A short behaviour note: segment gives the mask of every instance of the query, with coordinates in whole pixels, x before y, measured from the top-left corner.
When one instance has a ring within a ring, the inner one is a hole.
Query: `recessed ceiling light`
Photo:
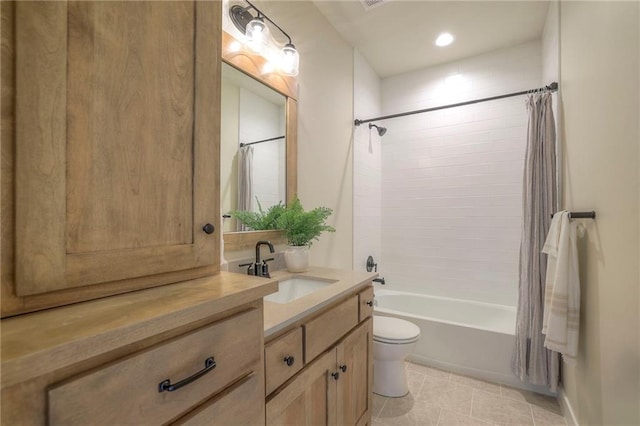
[[[455,39],[453,35],[445,32],[446,33],[441,33],[437,38],[435,42],[436,45],[442,47],[446,46],[452,43]]]

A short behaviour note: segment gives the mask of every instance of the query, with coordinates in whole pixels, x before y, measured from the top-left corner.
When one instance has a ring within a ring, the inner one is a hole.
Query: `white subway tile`
[[[452,297],[515,305],[517,301],[518,262],[521,220],[522,171],[524,162],[527,125],[527,114],[523,98],[516,97],[390,120],[384,125],[390,130],[381,141],[380,179],[373,185],[363,184],[364,190],[353,190],[360,196],[371,196],[378,187],[383,195],[374,202],[361,199],[357,201],[359,208],[381,205],[382,268],[390,285],[399,288]],[[540,42],[532,42],[457,62],[384,79],[381,83],[382,112],[386,114],[431,107],[445,103],[501,94],[536,87],[541,75]],[[374,216],[362,213],[362,226],[353,227],[377,235],[372,229]],[[376,167],[354,167],[354,175],[372,177]],[[460,85],[449,87],[447,78],[457,73]]]

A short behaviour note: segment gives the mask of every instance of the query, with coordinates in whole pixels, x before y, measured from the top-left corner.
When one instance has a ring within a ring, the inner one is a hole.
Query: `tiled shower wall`
[[[510,98],[389,120],[383,123],[389,130],[382,138],[382,265],[389,288],[440,296],[515,306],[517,302],[518,266],[521,221],[522,179],[527,127],[527,114],[524,95]],[[460,61],[387,78],[381,81],[382,114],[390,114],[541,87],[541,42],[530,42]],[[356,136],[355,151],[367,147]],[[354,244],[358,243],[361,234],[356,233]],[[361,154],[355,153],[356,165]],[[356,135],[366,132],[356,128]],[[360,205],[369,207],[363,199]]]
[[[353,270],[365,270],[366,260],[369,255],[373,256],[377,263],[381,263],[381,201],[382,197],[381,188],[381,174],[382,150],[381,139],[375,131],[370,131],[366,123],[354,128],[354,192],[353,212],[354,217],[353,230],[354,235],[353,244]],[[380,115],[380,81],[378,77],[357,50],[354,54],[354,118],[365,119]]]

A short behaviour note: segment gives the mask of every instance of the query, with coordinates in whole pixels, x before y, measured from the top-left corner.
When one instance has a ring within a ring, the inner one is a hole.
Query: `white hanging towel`
[[[561,353],[566,363],[575,364],[578,348],[578,343],[580,308],[580,284],[579,280],[576,230],[579,223],[572,223],[569,219],[569,212],[561,211],[554,215],[542,252],[548,254],[547,267],[545,283],[545,297],[542,332],[545,336],[544,346],[551,350]]]

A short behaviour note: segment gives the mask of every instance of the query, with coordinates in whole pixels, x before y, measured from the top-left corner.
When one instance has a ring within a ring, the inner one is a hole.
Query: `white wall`
[[[394,288],[436,295],[510,305],[517,305],[518,261],[520,240],[522,175],[526,138],[527,113],[522,96],[387,120],[384,124],[389,130],[383,138],[382,239],[384,266],[387,283]],[[455,62],[388,78],[382,80],[382,113],[389,114],[426,108],[539,87],[541,80],[541,50],[539,42],[532,42]]]
[[[558,81],[560,65],[559,62],[559,50],[560,46],[559,41],[559,2],[553,1],[549,6],[541,40],[542,60],[542,80],[544,84],[548,84],[553,81]],[[553,99],[557,99],[556,95]]]
[[[320,206],[332,208],[334,213],[327,222],[336,228],[336,233],[323,234],[320,241],[315,243],[311,250],[311,263],[315,265],[351,269],[353,256],[353,175],[352,152],[353,82],[353,49],[340,36],[311,2],[287,1],[263,1],[257,5],[292,36],[294,44],[300,53],[299,95],[298,106],[299,121],[298,126],[298,194],[305,208],[310,209]]]
[[[559,1],[552,1],[548,8],[547,15],[541,41],[542,75],[541,86],[547,85],[553,82],[559,82],[560,76],[560,54],[559,50],[560,46],[559,35]],[[557,171],[558,205],[561,205],[563,181],[562,164],[562,135],[560,130],[562,121],[562,115],[559,106],[560,93],[558,92],[552,98],[552,107],[556,123],[556,137]]]
[[[568,401],[581,425],[640,425],[640,320],[639,313],[640,279],[639,261],[640,199],[639,193],[640,145],[638,123],[640,114],[639,37],[640,6],[638,2],[562,2],[560,13],[561,88],[564,129],[565,162],[564,207],[575,210],[596,210],[596,220],[588,223],[586,235],[579,243],[580,278],[582,291],[579,355],[575,368],[564,367],[563,378]]]
[[[354,199],[353,212],[354,216],[353,235],[354,254],[353,261],[353,270],[366,270],[366,258],[371,255],[379,265],[379,271],[383,273],[383,264],[381,256],[381,222],[382,194],[381,190],[382,172],[382,141],[375,129],[370,130],[367,123],[354,128],[354,177]],[[380,116],[380,79],[359,52],[355,50],[354,61],[354,118],[364,119]]]

